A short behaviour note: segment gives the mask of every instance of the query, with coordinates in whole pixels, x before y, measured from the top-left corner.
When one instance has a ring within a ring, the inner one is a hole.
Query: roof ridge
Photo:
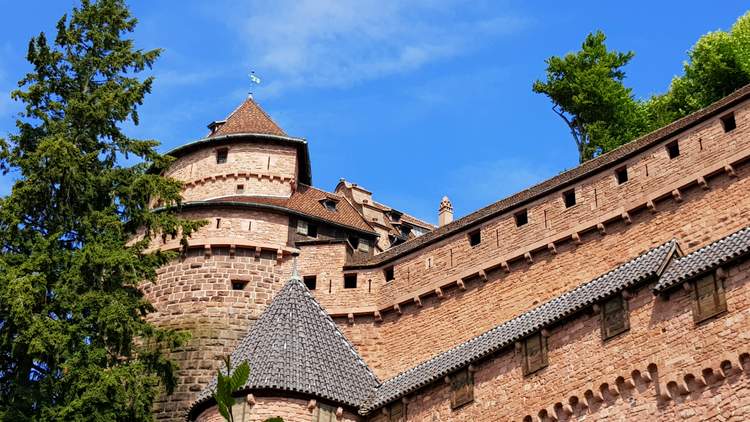
[[[605,168],[609,165],[613,165],[642,150],[648,148],[681,131],[688,129],[738,102],[746,99],[750,94],[750,84],[748,84],[707,106],[660,128],[634,139],[613,150],[580,164],[573,168],[503,198],[423,235],[407,241],[370,258],[366,261],[354,264],[351,266],[376,266],[414,251],[417,247],[438,241],[464,228],[478,224],[487,219],[510,210],[537,197],[542,196],[589,176]]]
[[[320,312],[324,315],[331,326],[345,343],[348,347],[350,351],[354,354],[358,361],[367,371],[376,382],[380,384],[380,381],[364,360],[361,357],[353,345],[337,326],[330,315],[315,298],[301,279],[293,279],[289,281],[295,281],[301,285],[304,289],[304,293],[309,297],[318,308]]]
[[[431,368],[430,373],[431,378],[440,377],[503,348],[508,346],[515,339],[524,337],[543,327],[575,313],[594,302],[604,299],[613,293],[650,278],[662,268],[664,262],[670,260],[678,242],[673,239],[642,253],[636,257],[593,279],[561,294],[486,331],[462,342],[387,379],[376,387],[374,395],[370,397],[360,411],[366,414],[400,396],[433,382],[430,378],[411,380],[411,384],[389,394],[387,390],[381,394],[382,389],[387,389],[401,380],[406,379],[417,371],[441,360],[450,359],[451,355],[459,354],[464,350],[463,362],[454,358],[440,368]],[[576,300],[575,296],[588,289],[595,289],[597,285],[610,282],[609,278],[621,272],[628,273],[623,280],[612,280],[611,286],[606,286],[598,292],[592,292]],[[640,273],[633,273],[632,268],[637,268],[645,261],[655,258],[660,258],[655,261],[646,263],[657,267]],[[563,310],[544,312],[553,305],[567,301]],[[490,342],[483,348],[469,347],[482,340],[489,338]]]

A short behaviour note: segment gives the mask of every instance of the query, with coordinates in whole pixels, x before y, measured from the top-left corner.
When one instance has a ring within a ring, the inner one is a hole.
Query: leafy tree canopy
[[[700,38],[689,51],[683,75],[675,77],[666,93],[643,100],[634,100],[630,89],[624,85],[625,73],[623,68],[633,57],[633,52],[623,53],[606,49],[604,34],[600,31],[587,35],[580,51],[568,54],[563,57],[552,57],[547,60],[546,81],[534,81],[533,91],[547,95],[553,103],[553,109],[568,125],[578,150],[580,163],[585,161],[709,105],[750,82],[750,12],[737,19],[730,32],[718,31],[709,33]]]
[[[175,365],[162,353],[184,342],[185,334],[155,328],[144,319],[153,309],[137,287],[145,280],[154,280],[156,269],[174,255],[148,251],[149,237],[160,234],[187,236],[201,223],[185,221],[168,212],[151,212],[148,201],[159,200],[166,204],[180,204],[180,183],[157,174],[169,161],[155,151],[157,141],[132,139],[121,130],[124,123],[138,124],[137,108],[151,89],[152,78],[138,78],[158,58],[159,50],[143,51],[135,48],[132,40],[127,38],[137,24],[122,0],[85,1],[57,23],[57,35],[51,43],[43,33],[30,41],[27,58],[32,67],[12,96],[26,106],[17,119],[17,131],[0,142],[0,166],[17,177],[10,194],[0,200],[0,420],[152,420],[152,404],[159,391],[173,389]],[[125,158],[138,163],[124,166]]]

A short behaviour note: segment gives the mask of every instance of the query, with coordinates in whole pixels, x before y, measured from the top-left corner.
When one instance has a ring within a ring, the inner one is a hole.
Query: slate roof
[[[659,276],[678,248],[677,241],[673,240],[651,250],[603,275],[541,305],[482,334],[456,346],[382,383],[374,394],[360,410],[360,414],[367,414],[391,402],[438,380],[453,372],[490,355],[538,331],[578,312],[624,289],[638,285]]]
[[[212,131],[207,137],[211,137],[230,134],[245,133],[254,133],[286,136],[285,132],[272,120],[252,98],[248,97],[245,101],[228,116],[224,122],[219,124],[216,130]]]
[[[379,382],[330,317],[314,298],[298,276],[294,276],[284,286],[231,355],[231,361],[235,365],[247,360],[250,367],[250,376],[244,387],[248,390],[271,390],[308,395],[355,408],[361,406]],[[189,417],[195,417],[202,408],[210,404],[216,382],[215,378],[199,395],[197,400],[191,407]]]
[[[214,204],[223,202],[268,205],[294,211],[300,214],[372,234],[375,234],[374,229],[367,223],[362,215],[343,197],[300,183],[290,197],[248,196],[242,196],[238,195],[211,199],[205,202]],[[336,211],[330,211],[324,207],[320,201],[326,199],[332,199],[337,202]]]
[[[347,265],[349,269],[375,267],[394,260],[419,248],[441,240],[467,228],[475,226],[496,216],[521,206],[543,196],[571,185],[604,169],[612,167],[666,139],[716,116],[731,107],[750,98],[750,84],[737,90],[731,94],[698,111],[607,153],[586,162],[572,169],[474,212],[466,216],[402,244],[391,248],[364,261]]]
[[[746,227],[728,236],[708,245],[674,261],[669,265],[660,279],[653,289],[657,293],[663,292],[671,287],[700,276],[707,272],[715,269],[720,266],[742,257],[750,255],[750,227]]]

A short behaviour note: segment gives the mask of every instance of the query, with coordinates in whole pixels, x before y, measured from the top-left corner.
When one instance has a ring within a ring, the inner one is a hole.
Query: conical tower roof
[[[209,126],[211,130],[209,137],[232,134],[247,133],[268,134],[282,136],[286,136],[286,134],[252,98],[250,96],[223,121],[212,122]]]
[[[358,408],[373,392],[379,381],[336,325],[307,289],[295,271],[295,275],[284,286],[230,356],[233,367],[246,360],[250,367],[250,375],[245,390],[273,390],[307,395]],[[216,379],[200,394],[191,411],[195,413],[197,405],[209,400],[215,388]]]

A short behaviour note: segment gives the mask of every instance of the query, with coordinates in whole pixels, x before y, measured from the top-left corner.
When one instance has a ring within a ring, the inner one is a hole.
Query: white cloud
[[[434,62],[463,55],[501,35],[515,32],[525,27],[525,21],[515,16],[499,16],[474,3],[420,0],[404,1],[361,0],[355,1],[321,0],[262,0],[245,9],[232,8],[231,18],[226,19],[227,24],[238,31],[247,44],[248,54],[245,64],[274,77],[264,88],[265,94],[273,94],[291,87],[307,86],[320,87],[345,87],[360,82],[411,71]]]

